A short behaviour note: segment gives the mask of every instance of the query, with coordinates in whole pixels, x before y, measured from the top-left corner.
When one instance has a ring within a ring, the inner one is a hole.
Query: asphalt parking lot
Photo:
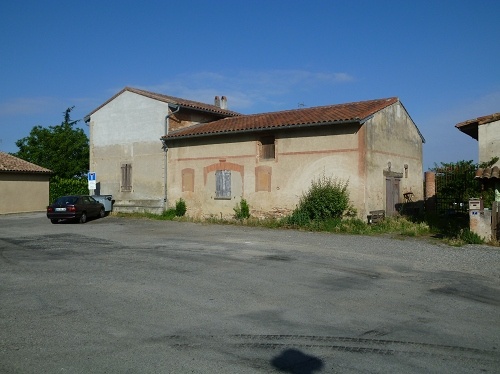
[[[111,216],[81,224],[53,224],[41,213],[0,215],[0,373],[455,373],[500,372],[500,253],[498,248],[483,246],[454,247],[412,239],[338,235],[245,227],[128,219]]]

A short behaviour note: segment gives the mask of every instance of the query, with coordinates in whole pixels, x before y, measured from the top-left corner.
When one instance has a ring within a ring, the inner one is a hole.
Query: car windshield
[[[79,197],[73,196],[64,196],[56,199],[57,200],[53,203],[56,205],[62,205],[75,204],[78,198]]]

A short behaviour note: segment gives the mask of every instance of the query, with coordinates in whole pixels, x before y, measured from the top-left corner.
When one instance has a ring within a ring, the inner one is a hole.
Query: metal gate
[[[475,170],[467,166],[463,167],[455,166],[452,168],[440,168],[436,169],[435,179],[436,191],[436,209],[438,213],[443,214],[468,213],[468,200],[473,197],[474,191],[477,191],[477,186],[478,182],[474,180]]]

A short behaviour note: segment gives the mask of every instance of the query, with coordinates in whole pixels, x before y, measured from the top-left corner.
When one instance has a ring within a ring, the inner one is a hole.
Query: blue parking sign
[[[95,190],[97,185],[96,182],[96,173],[94,172],[89,172],[88,175],[88,189],[91,190]]]

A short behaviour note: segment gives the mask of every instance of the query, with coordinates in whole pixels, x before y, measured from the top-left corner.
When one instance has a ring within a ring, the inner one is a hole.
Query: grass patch
[[[296,212],[290,216],[282,218],[273,218],[259,219],[254,217],[225,219],[215,216],[203,219],[196,219],[186,216],[180,217],[176,215],[176,209],[169,209],[161,214],[145,213],[113,213],[114,216],[158,220],[173,220],[177,221],[224,225],[239,225],[253,227],[260,227],[272,229],[293,229],[317,232],[325,232],[341,234],[362,235],[389,235],[412,238],[433,238],[441,240],[448,245],[458,247],[468,244],[482,244],[486,242],[476,234],[470,231],[468,227],[468,221],[464,221],[463,217],[437,217],[433,216],[423,217],[419,220],[415,220],[402,216],[388,217],[376,224],[370,224],[357,218],[333,218],[312,220],[307,219]],[[499,241],[491,241],[486,244],[494,246],[500,246]]]

